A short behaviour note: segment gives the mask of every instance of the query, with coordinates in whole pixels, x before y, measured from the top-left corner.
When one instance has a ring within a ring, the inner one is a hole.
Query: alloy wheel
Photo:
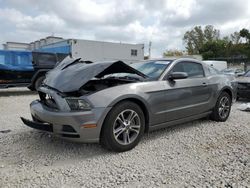
[[[225,118],[227,117],[230,111],[230,102],[228,98],[228,97],[225,96],[221,98],[219,105],[219,110],[218,108],[219,114],[219,116],[224,119]]]
[[[113,128],[113,134],[115,139],[119,144],[124,145],[128,145],[134,142],[135,140],[138,136],[140,132],[141,127],[141,123],[139,115],[133,110],[129,109],[122,111],[117,117],[114,123]]]

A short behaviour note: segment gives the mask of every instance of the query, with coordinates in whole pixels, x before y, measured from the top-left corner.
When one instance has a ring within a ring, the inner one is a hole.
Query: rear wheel
[[[216,103],[216,105],[211,115],[211,119],[217,121],[223,122],[227,120],[229,116],[231,110],[231,106],[232,100],[230,96],[227,92],[222,92],[219,97]]]
[[[35,82],[35,90],[37,91],[39,87],[40,87],[42,83],[45,78],[45,76],[41,76],[37,78]]]
[[[107,116],[103,125],[101,136],[101,144],[108,149],[114,151],[118,152],[122,152],[130,150],[136,146],[139,142],[144,132],[145,126],[145,122],[144,115],[140,107],[136,104],[129,101],[125,101],[118,104],[111,110]]]

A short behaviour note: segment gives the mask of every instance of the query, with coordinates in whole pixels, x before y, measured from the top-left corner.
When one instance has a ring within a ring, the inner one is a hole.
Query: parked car
[[[235,68],[230,68],[222,70],[222,73],[236,76],[236,77],[244,75],[245,71],[241,69]]]
[[[237,93],[237,97],[240,98],[250,98],[250,70],[248,71],[241,77],[237,78],[238,86]]]
[[[34,101],[30,104],[31,110],[32,120],[21,118],[24,124],[33,128],[46,131],[51,132],[60,137],[74,141],[87,142],[99,142],[105,147],[111,150],[120,152],[129,150],[133,148],[137,145],[145,131],[150,131],[169,126],[209,116],[214,120],[223,122],[226,121],[230,113],[231,105],[236,96],[236,85],[234,78],[226,75],[221,74],[216,70],[199,61],[193,59],[181,58],[182,59],[151,60],[144,62],[133,64],[130,66],[120,61],[94,62],[94,63],[81,61],[80,59],[66,59],[55,68],[49,71],[43,84],[38,90],[40,99]]]
[[[27,86],[29,89],[34,90],[39,87],[41,83],[45,77],[46,72],[54,68],[56,63],[63,60],[67,55],[67,54],[46,53],[42,52],[20,51],[0,50],[0,88],[16,87],[21,86]]]

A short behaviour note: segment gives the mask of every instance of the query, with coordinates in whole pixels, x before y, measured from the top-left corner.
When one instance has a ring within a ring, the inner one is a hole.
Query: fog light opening
[[[95,124],[85,124],[80,127],[84,128],[96,128],[98,126]]]

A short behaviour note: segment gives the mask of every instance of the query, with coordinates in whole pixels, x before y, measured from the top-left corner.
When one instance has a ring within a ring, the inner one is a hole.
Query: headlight
[[[69,106],[72,111],[86,111],[91,109],[91,108],[90,104],[83,99],[73,98],[67,98],[66,100]]]

